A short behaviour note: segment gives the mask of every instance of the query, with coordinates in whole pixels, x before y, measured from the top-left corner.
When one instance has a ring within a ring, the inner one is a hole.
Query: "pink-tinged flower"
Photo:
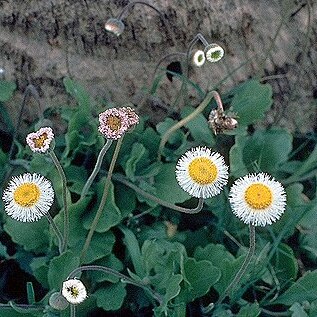
[[[119,108],[111,108],[99,114],[99,129],[98,127],[99,132],[103,134],[107,139],[113,139],[115,140],[120,138],[126,133],[130,126],[129,123],[129,117],[126,111]]]
[[[139,122],[139,117],[135,111],[130,107],[121,107],[123,108],[118,108],[123,111],[127,114],[128,118],[129,130],[134,128]]]
[[[50,145],[53,140],[54,140],[54,134],[52,128],[48,127],[43,127],[38,130],[38,131],[28,134],[26,138],[26,141],[30,148],[33,152],[45,153],[46,152],[50,149]]]

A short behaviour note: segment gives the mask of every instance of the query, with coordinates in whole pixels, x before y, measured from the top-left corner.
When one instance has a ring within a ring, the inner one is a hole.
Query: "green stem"
[[[83,188],[81,195],[81,199],[85,197],[86,196],[89,189],[99,171],[103,160],[104,156],[111,145],[112,144],[112,140],[108,139],[107,140],[105,144],[101,150],[98,156],[94,169],[91,174]]]
[[[135,280],[113,269],[108,267],[96,265],[89,265],[85,266],[82,266],[75,269],[68,275],[67,279],[71,279],[75,277],[78,273],[80,273],[84,271],[101,271],[105,273],[110,274],[117,277],[123,282],[130,283],[128,284],[134,285],[143,289],[149,292],[155,300],[157,300],[161,305],[163,301],[163,300],[160,294],[151,289],[147,284]]]
[[[98,223],[103,211],[105,206],[109,188],[111,178],[117,158],[122,144],[123,137],[121,137],[117,142],[116,146],[110,165],[108,174],[106,180],[105,184],[102,198],[96,214],[88,234],[84,245],[80,256],[81,262],[84,261],[87,252],[93,235],[96,229]]]
[[[57,237],[59,245],[59,251],[60,255],[63,251],[62,249],[64,244],[63,239],[62,233],[61,233],[59,229],[54,222],[50,214],[48,213],[47,212],[46,217],[53,230]]]
[[[158,153],[158,160],[162,159],[161,158],[161,154],[165,145],[167,141],[171,135],[173,133],[178,129],[182,127],[187,124],[187,123],[193,119],[207,107],[213,97],[216,101],[219,109],[223,105],[220,103],[219,105],[219,99],[221,103],[221,100],[219,94],[215,91],[210,91],[205,98],[197,108],[189,115],[177,123],[168,130],[165,133],[162,137],[162,138],[160,142]]]
[[[189,214],[194,214],[200,212],[203,206],[204,199],[203,198],[199,198],[198,204],[196,208],[190,209],[174,205],[174,204],[164,201],[149,193],[141,189],[137,186],[123,178],[122,176],[115,174],[111,177],[115,180],[129,187],[144,197],[154,201],[160,205],[177,211]]]
[[[63,169],[57,157],[54,152],[55,151],[50,151],[48,152],[51,158],[57,169],[62,181],[62,194],[64,209],[64,238],[63,242],[62,251],[63,253],[67,248],[68,243],[69,227],[69,217],[67,199],[67,182],[65,174]]]
[[[250,234],[250,244],[248,252],[239,270],[236,274],[234,278],[231,282],[227,287],[220,298],[219,297],[218,303],[221,303],[227,295],[231,295],[230,294],[235,288],[245,273],[249,265],[254,254],[255,248],[255,226],[250,224],[249,226]]]
[[[76,317],[76,306],[71,304],[70,307],[70,317]]]

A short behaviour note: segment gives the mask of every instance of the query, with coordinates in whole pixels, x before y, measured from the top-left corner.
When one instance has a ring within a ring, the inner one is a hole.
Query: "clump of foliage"
[[[1,120],[6,123],[1,135],[0,156],[1,193],[5,190],[11,177],[25,173],[39,173],[51,182],[55,192],[55,200],[50,209],[48,221],[42,217],[39,221],[21,222],[6,215],[6,208],[1,204],[0,223],[0,269],[0,317],[31,316],[184,316],[308,316],[317,316],[317,271],[315,267],[317,253],[316,181],[317,159],[316,140],[307,137],[295,137],[287,130],[276,126],[257,128],[274,102],[270,85],[255,79],[250,79],[222,93],[223,108],[219,108],[220,96],[215,92],[204,91],[200,86],[188,79],[188,63],[184,73],[164,70],[168,76],[177,78],[183,82],[180,95],[186,102],[177,117],[168,116],[155,126],[148,116],[139,117],[139,124],[132,124],[117,137],[108,139],[107,130],[98,128],[98,114],[113,109],[113,104],[94,100],[80,83],[68,78],[63,80],[66,92],[71,96],[75,104],[56,105],[48,108],[28,127],[30,133],[44,126],[53,128],[58,123],[61,133],[55,133],[52,149],[35,154],[13,123],[5,105],[15,95],[16,85],[12,82],[0,79],[0,98]],[[249,237],[248,227],[234,216],[228,199],[230,186],[238,179],[248,174],[264,172],[273,176],[285,187],[287,198],[286,211],[274,225],[256,228],[255,237]],[[176,162],[187,150],[198,146],[205,146],[222,154],[230,168],[229,181],[220,194],[202,201],[190,196],[178,184],[175,175]],[[207,47],[207,58],[213,62],[220,59],[224,52],[218,45],[208,43],[198,33],[185,56],[188,62],[192,47],[199,40]],[[186,95],[188,85],[195,89],[201,101],[199,105],[191,104]],[[155,97],[162,75],[156,76],[144,98]],[[195,52],[196,66],[204,65],[206,51]],[[33,86],[28,86],[21,108],[27,105],[27,95],[38,96]],[[124,108],[130,119],[134,114],[132,105],[117,105],[118,113]],[[122,26],[121,19],[111,19],[111,29]],[[81,291],[80,303],[75,301]],[[112,120],[113,127],[118,123]]]

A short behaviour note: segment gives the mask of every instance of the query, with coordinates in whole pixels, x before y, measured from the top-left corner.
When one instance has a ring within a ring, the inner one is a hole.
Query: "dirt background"
[[[4,71],[4,78],[15,81],[19,91],[8,105],[14,120],[16,120],[22,98],[21,94],[30,83],[38,89],[44,106],[61,105],[68,101],[62,81],[65,76],[69,76],[83,84],[97,100],[105,100],[119,104],[130,102],[137,104],[143,87],[149,84],[156,64],[164,55],[177,52],[186,52],[189,44],[199,31],[209,43],[220,43],[226,51],[225,57],[217,64],[206,63],[202,68],[190,68],[190,79],[205,89],[217,88],[220,93],[225,92],[240,82],[252,77],[258,78],[272,85],[274,93],[274,106],[267,116],[265,124],[275,124],[288,127],[293,133],[313,133],[316,128],[317,84],[317,3],[311,0],[271,0],[160,0],[148,2],[157,8],[167,20],[173,35],[169,33],[159,14],[155,10],[137,3],[124,19],[125,31],[119,38],[103,30],[107,19],[118,15],[130,1],[124,0],[103,1],[97,0],[41,0],[0,0],[0,66]],[[158,103],[170,107],[180,86],[179,80],[170,81],[164,77],[158,91]],[[164,116],[165,112],[152,104],[146,108],[155,120]],[[31,102],[24,113],[24,121],[32,122],[36,114]],[[179,58],[167,58],[162,64],[162,68]],[[193,101],[198,100],[197,93],[191,91]],[[196,48],[203,48],[198,42]]]

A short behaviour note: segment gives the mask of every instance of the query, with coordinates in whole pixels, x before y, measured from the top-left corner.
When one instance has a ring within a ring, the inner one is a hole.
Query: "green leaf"
[[[215,138],[208,124],[207,120],[202,113],[200,113],[193,119],[186,124],[185,127],[188,128],[194,140],[199,143],[206,144],[210,146],[213,146],[215,142]],[[181,110],[181,117],[184,118],[191,114],[195,109],[192,107],[187,106]]]
[[[275,271],[276,276],[279,280],[281,284],[288,281],[293,280],[296,278],[298,271],[298,264],[293,251],[288,245],[281,243],[278,247],[271,261],[273,268]]]
[[[236,136],[236,144],[231,148],[230,155],[231,172],[236,178],[246,174],[248,172],[260,171],[267,172],[274,175],[279,170],[279,166],[288,159],[288,156],[292,148],[292,135],[285,130],[279,129],[273,129],[269,130],[258,130],[251,136],[246,137]]]
[[[16,89],[16,84],[13,82],[4,80],[0,80],[0,102],[4,102],[9,100],[13,95],[13,93]]]
[[[120,282],[115,284],[100,288],[94,293],[97,299],[97,306],[104,309],[106,311],[114,310],[118,310],[122,305],[125,297],[127,293],[125,289],[126,285]]]
[[[133,232],[127,228],[122,226],[120,226],[120,230],[123,232],[124,236],[124,243],[126,246],[132,261],[136,274],[142,279],[145,275],[145,271],[143,266],[141,253],[138,241],[135,236]]]
[[[69,78],[65,77],[63,80],[63,83],[65,87],[67,92],[74,98],[75,98],[79,105],[82,109],[88,112],[90,107],[90,99],[88,94],[82,86],[78,83],[74,81]]]
[[[101,259],[94,262],[93,265],[98,265],[111,268],[115,270],[120,271],[123,269],[123,265],[121,261],[113,254],[112,253],[107,256]],[[91,270],[93,271],[88,271],[91,281],[98,282],[98,283],[102,282],[107,281],[114,283],[115,283],[119,282],[119,278],[116,276],[102,272],[98,271],[95,271]]]
[[[115,202],[114,189],[112,182],[110,182],[106,203],[99,221],[95,231],[101,233],[107,232],[110,228],[116,225],[121,221],[122,217],[121,213]],[[84,218],[83,224],[85,229],[90,229],[92,223],[96,212],[96,208],[93,208]],[[97,199],[98,203],[96,205],[99,209],[99,204],[101,200],[103,193],[106,178],[104,178],[97,185]]]
[[[231,148],[229,153],[230,167],[230,173],[235,177],[233,178],[238,178],[248,174],[248,169],[245,164],[243,158],[243,150],[246,144],[247,140],[248,139],[244,136],[237,135],[235,138],[235,143]]]
[[[179,296],[186,302],[190,302],[206,294],[209,290],[211,286],[215,284],[219,280],[221,275],[220,271],[217,267],[213,266],[211,262],[207,261],[208,260],[197,261],[193,258],[187,258],[184,262],[184,269],[183,273],[186,279],[187,280],[183,282],[184,284]]]
[[[303,305],[301,305],[297,302],[293,304],[289,309],[291,312],[292,310],[292,315],[290,316],[295,317],[308,317],[308,315],[302,306]]]
[[[137,168],[137,164],[141,162],[144,156],[149,156],[146,154],[148,154],[146,149],[142,144],[138,143],[134,143],[131,151],[129,154],[129,158],[126,162],[125,167],[125,172],[127,176],[127,177],[133,181],[135,180],[135,175]]]
[[[168,163],[163,165],[160,173],[156,176],[154,181],[155,187],[157,191],[157,197],[168,202],[173,203],[180,203],[185,201],[189,199],[190,197],[178,184],[176,180],[175,171],[176,163]]]
[[[269,109],[272,104],[272,87],[268,84],[262,84],[257,81],[252,79],[241,84],[236,87],[228,94],[234,94],[231,104],[232,110],[237,113],[238,117],[239,126],[246,126],[250,124],[254,123],[263,118],[265,113]]]
[[[50,262],[48,273],[48,281],[51,289],[55,289],[57,290],[61,289],[63,281],[65,281],[68,276],[71,272],[73,270],[79,266],[80,262],[79,257],[74,254],[73,252],[69,251],[66,252],[53,258]]]
[[[312,152],[308,157],[308,158],[301,163],[296,165],[299,166],[291,175],[286,181],[289,183],[292,182],[296,182],[305,180],[316,176],[317,162],[317,145]]]
[[[45,217],[36,222],[28,223],[20,222],[8,217],[4,225],[4,229],[11,237],[14,242],[22,246],[27,251],[33,251],[37,253],[42,252],[46,252],[49,244],[48,227],[49,225],[47,219],[44,219]]]
[[[7,250],[6,246],[4,246],[0,241],[0,257],[8,258],[9,256],[7,252]]]
[[[236,316],[237,317],[255,317],[260,316],[261,312],[261,310],[258,304],[256,303],[252,303],[254,304],[248,304],[242,307],[239,312]]]
[[[37,258],[33,258],[30,264],[30,266],[33,272],[34,277],[41,283],[43,287],[48,288],[49,288],[48,279],[48,267],[47,262],[46,264],[47,258],[45,257],[35,257]]]
[[[317,270],[312,271],[308,271],[305,275],[300,278],[293,284],[282,294],[276,299],[274,303],[277,303],[287,305],[292,305],[294,302],[313,301],[317,299]]]
[[[34,304],[35,302],[35,295],[33,286],[32,282],[27,282],[27,294],[28,304]]]

